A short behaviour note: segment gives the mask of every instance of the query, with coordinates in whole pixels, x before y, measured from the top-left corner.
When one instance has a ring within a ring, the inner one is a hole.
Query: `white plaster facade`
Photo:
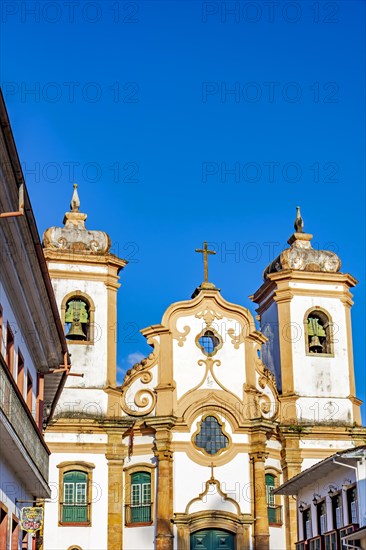
[[[303,254],[304,269],[267,268],[265,281],[252,298],[259,304],[260,333],[249,310],[226,301],[214,285],[206,281],[194,292],[192,299],[172,304],[164,314],[161,323],[142,330],[153,352],[127,372],[122,387],[116,387],[115,333],[110,328],[116,320],[115,293],[118,287],[118,271],[126,264],[105,250],[95,253],[90,244],[90,234],[94,235],[94,247],[98,247],[99,231],[85,233],[85,215],[79,212],[79,199],[75,191],[71,211],[65,215],[65,228],[49,229],[45,235],[45,250],[59,308],[65,307],[65,301],[76,292],[92,303],[98,336],[93,342],[70,343],[73,371],[85,377],[69,379],[57,410],[57,419],[47,428],[47,440],[52,451],[51,476],[55,494],[63,491],[60,473],[65,464],[92,468],[93,492],[88,507],[91,517],[82,525],[65,523],[62,519],[62,501],[52,502],[47,508],[46,545],[53,550],[61,550],[76,545],[83,550],[194,550],[198,533],[220,532],[229,546],[236,549],[281,550],[293,547],[296,539],[296,504],[286,496],[269,497],[267,482],[276,486],[334,452],[352,446],[365,431],[359,426],[359,402],[355,395],[353,375],[351,329],[349,316],[351,277],[338,273],[339,261],[328,268],[308,269],[307,248]],[[307,349],[305,315],[312,308],[326,310],[332,323],[331,353],[316,356]],[[151,491],[149,514],[143,521],[134,519],[132,480],[135,473],[149,476]],[[215,436],[223,438],[212,453],[204,449],[207,439],[202,430],[207,417],[214,418]],[[215,345],[212,353],[206,352],[200,339],[208,330]],[[97,485],[103,488],[101,499],[94,498]],[[295,235],[292,242],[301,243],[305,237]]]

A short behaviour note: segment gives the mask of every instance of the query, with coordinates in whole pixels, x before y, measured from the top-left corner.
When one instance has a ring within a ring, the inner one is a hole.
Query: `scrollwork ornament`
[[[207,327],[211,326],[213,322],[215,319],[220,320],[223,318],[222,315],[212,309],[207,307],[203,310],[195,315],[195,317],[199,319],[203,319],[205,322]]]
[[[178,346],[182,348],[186,340],[187,335],[189,334],[191,329],[190,327],[186,325],[186,326],[183,327],[183,331],[182,332],[180,331],[176,328],[176,329],[173,334],[173,338],[177,339],[178,341]]]
[[[227,332],[231,339],[231,341],[235,349],[238,349],[239,347],[244,341],[245,340],[244,329],[237,335],[236,336],[235,331],[233,328],[229,328]]]
[[[150,414],[154,410],[157,400],[155,391],[149,388],[144,388],[137,390],[133,398],[133,402],[136,407],[144,410],[137,410],[129,405],[126,401],[127,394],[135,382],[139,381],[143,384],[148,384],[152,382],[153,378],[153,374],[151,370],[157,363],[159,355],[159,343],[154,339],[148,339],[148,344],[154,346],[154,351],[147,358],[143,359],[140,363],[136,363],[126,374],[125,380],[121,392],[121,407],[126,414],[133,416],[142,416]]]

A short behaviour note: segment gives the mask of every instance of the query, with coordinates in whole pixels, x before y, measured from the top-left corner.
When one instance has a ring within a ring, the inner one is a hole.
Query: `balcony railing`
[[[341,528],[333,530],[326,533],[310,539],[297,542],[295,545],[296,550],[348,550],[349,547],[355,546],[355,548],[359,547],[359,541],[351,541],[347,543],[347,546],[341,542],[343,537],[359,528],[358,524],[352,524]]]
[[[143,505],[125,505],[125,521],[126,525],[145,524],[150,524],[152,521],[151,511],[152,505],[150,504]]]
[[[267,509],[268,517],[268,521],[270,525],[282,525],[283,521],[282,520],[282,506],[280,505],[275,505],[273,506],[268,506]]]
[[[0,408],[40,473],[46,481],[48,478],[48,459],[49,453],[35,422],[29,410],[4,362],[3,358],[0,356]]]

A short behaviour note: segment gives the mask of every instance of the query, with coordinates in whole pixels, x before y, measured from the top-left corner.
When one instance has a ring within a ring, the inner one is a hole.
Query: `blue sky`
[[[114,252],[131,261],[120,277],[119,307],[118,362],[121,372],[150,350],[137,330],[159,322],[168,304],[189,297],[202,278],[202,260],[194,251],[205,239],[219,250],[210,267],[211,279],[220,287],[225,298],[255,310],[248,297],[260,286],[262,270],[281,251],[292,231],[296,204],[301,205],[306,230],[314,234],[314,246],[335,250],[342,259],[342,271],[351,273],[360,281],[354,292],[353,325],[358,397],[366,399],[364,328],[365,278],[364,250],[365,168],[365,3],[361,1],[233,2],[165,1],[111,2],[2,2],[1,82],[40,233],[49,226],[60,223],[68,206],[74,181],[78,182],[83,212],[88,213],[88,228],[105,230],[112,236]],[[226,253],[234,248],[239,254]]]

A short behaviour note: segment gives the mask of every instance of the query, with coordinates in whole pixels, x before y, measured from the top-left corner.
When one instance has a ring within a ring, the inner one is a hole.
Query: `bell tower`
[[[117,303],[118,275],[128,262],[110,253],[111,242],[109,237],[105,232],[86,229],[85,222],[87,215],[79,211],[80,203],[76,183],[74,189],[70,206],[70,211],[65,214],[62,227],[52,227],[46,230],[43,237],[44,253],[48,266],[54,290],[71,355],[72,372],[83,376],[69,376],[58,405],[61,415],[68,412],[89,415],[106,416],[108,407],[108,394],[105,390],[116,385],[116,340],[117,322],[116,311]]]
[[[356,397],[353,358],[351,320],[352,295],[350,289],[358,283],[351,275],[340,272],[341,262],[337,255],[331,251],[313,249],[311,243],[312,235],[304,232],[300,210],[298,206],[294,231],[288,242],[289,246],[264,270],[264,282],[251,298],[257,303],[261,330],[268,339],[262,349],[264,363],[274,373],[280,394],[283,423],[293,419],[299,422],[312,423],[331,423],[339,422],[344,425],[361,424],[360,401]]]

